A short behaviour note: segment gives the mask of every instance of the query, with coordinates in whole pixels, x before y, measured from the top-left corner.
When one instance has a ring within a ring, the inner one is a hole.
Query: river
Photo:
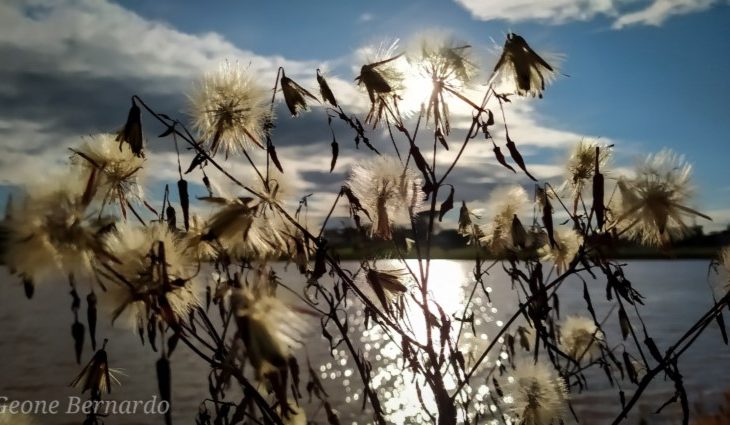
[[[77,389],[67,386],[81,369],[74,361],[68,286],[64,284],[38,286],[33,300],[27,300],[15,278],[2,271],[0,289],[0,395],[12,400],[61,400],[62,410],[70,396],[80,396]],[[646,306],[642,307],[642,316],[661,351],[678,338],[713,302],[707,282],[708,261],[629,261],[625,270],[634,287],[646,297]],[[418,414],[419,406],[413,385],[404,384],[400,362],[396,361],[398,348],[377,330],[364,331],[362,311],[349,311],[352,331],[373,367],[380,395],[393,423],[400,424],[428,422]],[[110,367],[122,369],[121,386],[113,389],[111,400],[149,400],[156,394],[155,361],[160,357],[147,346],[141,346],[138,336],[129,328],[111,325],[107,317],[100,317],[97,333],[99,339],[108,338]],[[723,344],[717,325],[713,323],[679,362],[693,410],[701,406],[712,410],[730,387],[730,349]],[[362,413],[357,372],[345,358],[331,356],[318,328],[313,324],[300,354],[306,353],[320,377],[343,424],[366,424],[370,414]],[[191,424],[201,402],[207,395],[207,366],[181,344],[172,356],[173,406],[174,423]],[[487,343],[516,304],[516,295],[501,267],[495,267],[488,278],[491,303],[482,295],[476,297],[477,335],[467,335],[462,339],[477,348]],[[572,393],[570,397],[580,424],[609,424],[620,409],[618,390],[610,386],[602,371],[597,370],[587,373],[590,387],[581,393]],[[461,315],[461,308],[473,263],[466,261],[439,260],[433,262],[431,285],[435,297],[448,313]],[[649,425],[679,423],[677,406],[669,406],[660,416],[652,413],[674,393],[672,384],[659,375],[625,423],[636,424],[642,415]],[[586,277],[598,318],[606,317],[607,342],[612,347],[622,343],[616,313],[605,299],[605,280]],[[586,314],[580,279],[570,279],[560,289],[561,315]],[[162,424],[162,417],[138,415],[111,416],[104,421],[108,425]],[[80,414],[37,415],[34,423],[45,425],[81,424]],[[283,281],[295,286],[303,284],[297,273],[277,265]],[[620,383],[629,398],[635,386],[625,381]],[[83,362],[87,362],[92,353],[87,340]],[[230,392],[231,400],[236,401],[236,392]],[[417,319],[413,325],[419,333]]]

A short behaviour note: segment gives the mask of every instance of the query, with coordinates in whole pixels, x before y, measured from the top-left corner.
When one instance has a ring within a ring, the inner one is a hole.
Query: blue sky
[[[715,217],[714,228],[730,223],[730,183],[725,162],[730,155],[730,122],[726,100],[730,97],[730,8],[727,3],[710,0],[661,0],[639,1],[597,0],[557,0],[530,2],[523,0],[397,1],[367,1],[248,2],[218,1],[127,0],[115,3],[99,0],[33,0],[28,2],[12,1],[0,7],[0,53],[14,60],[0,63],[0,142],[8,154],[0,162],[0,182],[6,189],[23,181],[22,171],[42,161],[58,164],[64,159],[63,152],[85,134],[111,130],[122,123],[130,94],[137,93],[176,113],[185,109],[184,92],[203,71],[215,68],[221,59],[251,60],[273,82],[276,67],[283,64],[303,79],[322,64],[344,84],[353,80],[359,48],[387,37],[404,39],[430,28],[448,31],[485,52],[501,44],[505,33],[511,30],[525,36],[535,49],[563,53],[562,72],[568,75],[555,82],[544,98],[516,108],[514,137],[525,141],[529,164],[557,164],[571,144],[585,136],[602,138],[616,144],[616,166],[630,166],[639,155],[668,147],[684,154],[695,166],[698,207]],[[345,167],[333,176],[295,164],[297,178],[309,183],[296,188],[310,192],[319,184],[335,191],[346,171]],[[461,176],[472,183],[462,197],[469,202],[486,198],[489,188],[480,189],[479,181],[495,182],[513,177],[494,171],[487,180],[476,177],[480,168],[468,165]],[[278,136],[283,139],[323,124],[315,110],[304,119],[290,122],[282,118]],[[306,148],[284,141],[284,154],[295,158],[328,144],[327,132],[318,132]],[[149,186],[153,193],[173,174],[155,175]],[[360,153],[343,152],[343,168]],[[547,170],[541,178],[557,178]],[[328,204],[324,193],[321,201],[314,206]],[[161,153],[164,164],[171,159]],[[480,152],[473,152],[476,164]]]

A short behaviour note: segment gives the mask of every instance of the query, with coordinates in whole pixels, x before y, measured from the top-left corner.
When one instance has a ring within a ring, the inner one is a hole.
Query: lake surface
[[[70,396],[80,396],[78,390],[67,386],[82,368],[75,363],[70,329],[72,318],[67,284],[37,286],[33,300],[26,300],[19,282],[2,270],[0,277],[0,396],[21,400],[61,400],[62,408]],[[627,277],[647,299],[641,313],[651,333],[662,351],[688,329],[713,302],[707,283],[708,261],[631,261],[626,268]],[[380,397],[394,424],[428,422],[418,415],[419,404],[397,358],[398,346],[376,330],[364,331],[362,311],[350,311],[349,316],[352,335],[357,335],[364,353],[373,366]],[[121,326],[113,327],[100,311],[97,339],[109,338],[110,367],[123,369],[122,386],[113,388],[112,400],[150,400],[157,392],[155,361],[160,357],[147,346],[142,347],[136,332]],[[730,387],[730,349],[723,344],[717,326],[713,323],[679,361],[692,406],[701,405],[712,410]],[[313,325],[301,353],[306,353],[318,373],[343,424],[367,424],[371,415],[360,411],[362,402],[356,369],[339,355],[331,356],[317,326]],[[173,419],[178,424],[192,424],[199,405],[207,395],[207,366],[181,343],[172,357],[173,395]],[[516,305],[516,295],[501,267],[496,266],[488,279],[491,303],[482,295],[476,298],[477,335],[465,334],[462,340],[476,350],[488,343]],[[611,388],[602,371],[587,372],[590,388],[579,394],[570,394],[574,409],[582,424],[609,424],[620,410],[617,388]],[[439,260],[433,263],[431,286],[437,299],[448,313],[461,315],[461,308],[473,264],[466,261]],[[678,424],[678,406],[669,406],[660,416],[652,413],[675,393],[672,384],[659,375],[626,423],[637,424],[639,413],[645,416],[648,424]],[[606,326],[608,343],[612,347],[622,343],[615,312],[605,298],[605,280],[586,277],[598,318],[609,317]],[[560,292],[562,318],[571,314],[586,314],[580,279],[564,282]],[[104,421],[107,425],[162,424],[161,416],[112,416]],[[80,424],[81,415],[64,415],[36,417],[36,423],[52,425]],[[277,265],[284,282],[296,287],[303,284],[301,275]],[[620,384],[629,398],[635,387],[626,380]],[[93,355],[87,338],[82,364]],[[306,361],[302,356],[302,391],[306,381]],[[79,283],[79,293],[83,298],[88,291]],[[241,398],[232,391],[230,400],[237,401]],[[413,325],[418,332],[419,324],[415,318]],[[498,360],[497,352],[489,362]],[[81,319],[85,323],[85,306]]]

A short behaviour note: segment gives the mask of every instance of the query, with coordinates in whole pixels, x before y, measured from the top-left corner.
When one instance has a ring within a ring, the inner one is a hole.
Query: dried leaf
[[[275,146],[269,140],[267,151],[272,161],[278,170],[282,173],[284,173],[284,171],[280,162],[277,155]]]
[[[193,158],[193,159],[191,163],[187,169],[184,174],[188,174],[201,164],[207,159],[206,155],[199,153]]]
[[[85,331],[83,324],[82,324],[76,319],[72,325],[72,336],[74,340],[74,347],[77,364],[80,364],[83,347]]]
[[[630,358],[628,354],[624,350],[623,355],[623,359],[624,363],[629,379],[632,383],[637,384],[638,382],[638,375]]]
[[[316,70],[317,77],[317,81],[319,85],[321,96],[324,101],[330,103],[333,107],[338,107],[338,105],[334,95],[327,82],[321,74],[319,69]]]
[[[625,341],[631,331],[631,325],[628,317],[623,307],[620,307],[618,312],[619,316],[619,322],[622,336]]]
[[[647,337],[644,342],[645,344],[648,348],[650,352],[655,359],[657,361],[661,363],[663,360],[663,358],[652,338],[648,337]]]
[[[434,134],[437,139],[443,147],[447,150],[449,150],[449,148],[446,140],[442,132],[440,127],[438,128],[437,128]]]
[[[189,231],[189,201],[188,184],[184,179],[180,179],[177,183],[179,195],[179,198],[183,215],[184,226],[186,231]]]
[[[165,413],[165,425],[171,425],[171,373],[169,360],[163,356],[156,363],[156,367],[159,393],[162,401],[166,401],[170,407]]]
[[[174,126],[168,126],[168,127],[164,132],[159,135],[158,134],[158,138],[163,138],[168,136],[172,134],[175,130]]]
[[[524,161],[514,142],[508,138],[507,141],[507,147],[509,151],[512,158],[515,162],[525,173],[528,177],[534,181],[538,181],[528,172]]]
[[[332,158],[331,162],[330,173],[333,171],[337,161],[339,153],[339,146],[333,134],[333,140],[331,144],[332,150]]]
[[[514,173],[516,173],[516,172],[513,167],[510,166],[506,161],[506,159],[501,151],[500,147],[496,146],[496,144],[493,144],[493,151],[498,162],[503,166],[510,170]]]
[[[93,350],[96,351],[96,335],[97,313],[97,297],[93,291],[87,295],[87,322],[88,322],[90,338]]]
[[[281,74],[280,83],[283,94],[284,94],[285,102],[292,116],[298,116],[300,111],[309,109],[304,98],[306,96],[318,102],[318,99],[308,91],[286,76],[283,68],[281,68]]]
[[[176,213],[174,208],[172,205],[168,205],[166,209],[166,221],[168,225],[168,227],[171,231],[175,231],[177,230],[176,223]]]
[[[34,283],[31,279],[27,277],[23,277],[22,281],[24,289],[24,292],[27,298],[28,299],[32,299],[34,294]]]
[[[597,225],[598,229],[602,229],[605,221],[605,216],[604,193],[605,189],[604,184],[604,177],[599,170],[599,147],[596,147],[596,157],[595,172],[593,178],[593,194],[592,192],[593,201],[592,208],[595,213]]]
[[[446,200],[441,204],[439,214],[439,222],[441,222],[445,214],[452,209],[453,209],[453,202],[454,194],[455,190],[453,186],[451,186],[451,189],[449,194]]]
[[[136,104],[134,100],[132,100],[132,105],[129,111],[127,120],[124,127],[115,139],[121,143],[127,143],[134,154],[139,157],[144,157],[143,148],[143,137],[141,123],[141,110]]]

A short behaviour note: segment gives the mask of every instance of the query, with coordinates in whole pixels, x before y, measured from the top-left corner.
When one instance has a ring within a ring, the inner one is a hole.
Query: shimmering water
[[[64,400],[79,393],[67,385],[81,369],[75,364],[70,332],[71,318],[68,286],[64,284],[40,286],[33,300],[26,300],[18,283],[3,271],[0,289],[0,396],[23,400]],[[648,301],[641,313],[660,349],[664,349],[686,330],[713,302],[706,281],[708,263],[704,261],[632,261],[627,267],[627,276]],[[353,308],[348,315],[352,335],[373,367],[375,384],[392,423],[426,423],[428,419],[419,415],[420,409],[416,388],[398,357],[400,341],[392,341],[376,328],[364,330],[362,310]],[[367,424],[371,414],[361,411],[362,401],[357,370],[341,353],[343,345],[331,354],[317,326],[312,325],[306,346],[301,348],[303,366],[308,356],[343,424]],[[730,389],[730,348],[723,345],[717,327],[713,324],[679,362],[691,403],[713,408],[724,391]],[[98,338],[109,338],[110,366],[123,369],[122,387],[113,389],[112,400],[147,400],[157,393],[154,362],[159,356],[147,346],[142,346],[133,330],[118,327],[112,328],[107,319],[100,319]],[[516,304],[516,295],[501,267],[494,267],[488,280],[491,304],[479,290],[475,299],[476,333],[465,327],[461,340],[462,350],[478,350],[489,342]],[[178,424],[192,423],[200,402],[207,397],[207,366],[182,344],[172,356],[173,382],[173,417]],[[609,424],[620,409],[618,390],[610,386],[602,371],[587,373],[590,389],[570,396],[581,424]],[[432,263],[432,291],[447,314],[461,314],[472,266],[471,262],[439,260]],[[638,413],[644,414],[649,424],[677,424],[677,408],[669,407],[660,415],[653,415],[654,410],[673,395],[673,387],[660,376],[651,386],[627,423],[638,423]],[[615,312],[605,300],[605,283],[586,276],[598,318],[610,314],[606,327],[609,344],[614,346],[622,343]],[[565,282],[560,291],[562,316],[585,312],[581,282],[577,279]],[[136,415],[107,418],[106,424],[162,424],[162,418]],[[36,418],[39,424],[79,424],[80,415],[57,415]],[[294,287],[304,284],[296,272],[279,267],[283,281]],[[475,399],[489,409],[490,403],[486,387],[474,386]],[[411,324],[417,335],[426,331],[417,314],[411,314]],[[629,398],[634,387],[627,381],[620,384]],[[84,362],[92,355],[87,341]],[[241,396],[231,391],[230,399],[237,402]],[[499,353],[495,352],[489,362],[499,361]],[[303,368],[302,382],[307,381]],[[428,405],[428,393],[423,400]]]

